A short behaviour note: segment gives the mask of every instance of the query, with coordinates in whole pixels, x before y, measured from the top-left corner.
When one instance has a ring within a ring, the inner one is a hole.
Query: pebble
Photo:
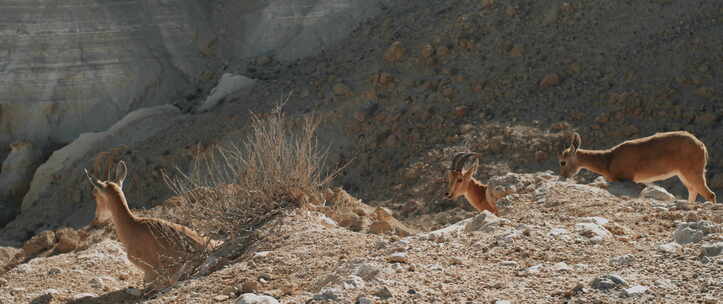
[[[274,298],[270,296],[253,294],[254,293],[244,293],[240,297],[236,299],[236,304],[279,304],[279,301]]]
[[[406,253],[402,252],[396,252],[392,254],[387,258],[387,260],[388,262],[393,263],[406,263],[408,262],[408,258]]]
[[[640,285],[637,285],[632,287],[624,289],[622,293],[623,297],[632,297],[639,296],[647,292],[648,288],[648,287]]]
[[[228,295],[218,295],[214,297],[214,300],[218,302],[224,301],[230,298]]]
[[[613,274],[604,275],[596,278],[590,284],[592,288],[603,290],[610,289],[618,286],[619,285],[626,286],[627,282],[619,276]]]
[[[715,243],[705,244],[701,247],[702,252],[701,253],[703,256],[712,257],[720,255],[723,253],[723,242],[719,242]]]
[[[631,254],[627,254],[625,255],[619,256],[611,258],[609,262],[611,265],[618,266],[624,266],[631,265],[634,261],[635,257]]]
[[[97,297],[97,295],[93,293],[81,293],[73,296],[73,300],[76,301],[86,298],[93,298]]]
[[[675,242],[669,242],[671,243],[667,243],[659,245],[658,246],[658,250],[663,252],[672,253],[676,253],[682,246]]]

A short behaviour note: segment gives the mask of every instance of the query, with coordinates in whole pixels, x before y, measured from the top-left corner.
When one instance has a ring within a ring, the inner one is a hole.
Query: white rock
[[[271,254],[273,252],[271,251],[259,251],[254,253],[254,257],[265,257]]]
[[[678,244],[675,242],[669,242],[671,243],[667,243],[659,245],[658,248],[659,251],[670,253],[676,253],[682,246]]]
[[[342,285],[344,289],[359,289],[364,288],[365,284],[364,280],[360,277],[355,275],[350,275],[347,279],[342,282]]]
[[[601,225],[605,225],[610,222],[609,221],[608,219],[601,217],[596,216],[594,217],[586,217],[580,218],[580,222],[583,223],[593,223],[603,226]]]
[[[563,262],[560,262],[553,265],[552,268],[554,271],[565,272],[574,270],[572,268],[572,267],[567,264]]]
[[[402,252],[396,252],[392,254],[387,258],[387,260],[388,262],[393,263],[406,263],[408,262],[408,258],[406,253]]]
[[[208,111],[214,107],[222,100],[226,97],[234,93],[243,89],[249,89],[255,85],[256,81],[253,79],[240,75],[236,75],[228,73],[224,73],[216,86],[211,90],[210,94],[203,103],[198,108],[193,111],[197,113]]]
[[[671,201],[675,200],[675,196],[671,194],[666,190],[662,187],[652,184],[648,184],[645,189],[641,190],[641,197],[651,199],[662,201]]]
[[[590,240],[594,242],[601,242],[604,240],[612,237],[612,234],[605,228],[598,224],[594,223],[579,223],[575,225],[575,230],[581,235],[586,237]]]
[[[236,304],[279,304],[279,301],[272,297],[264,295],[259,295],[251,293],[244,293],[240,297],[236,299]]]
[[[88,298],[93,298],[97,297],[97,295],[93,293],[81,293],[73,296],[73,300],[77,301],[81,299]]]
[[[685,244],[697,242],[702,240],[704,235],[702,231],[693,229],[689,227],[684,227],[681,229],[679,229],[674,232],[673,237],[674,241],[680,244]]]
[[[648,288],[649,287],[638,285],[632,287],[624,289],[623,292],[623,296],[628,297],[632,297],[639,296],[647,292]]]
[[[526,270],[525,268],[525,272],[530,273],[538,273],[542,270],[543,266],[542,264],[538,264],[527,268]]]
[[[723,242],[716,242],[718,243],[714,243],[704,244],[701,248],[702,252],[700,253],[704,256],[712,257],[720,255],[723,253]]]
[[[630,265],[634,262],[635,258],[632,254],[627,254],[625,255],[619,256],[611,258],[609,261],[610,264],[616,266],[625,266]]]
[[[548,233],[547,235],[558,239],[563,239],[568,238],[569,231],[563,228],[552,228]]]

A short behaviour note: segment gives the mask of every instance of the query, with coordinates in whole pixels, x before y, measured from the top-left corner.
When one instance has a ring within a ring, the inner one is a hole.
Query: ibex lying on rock
[[[581,139],[578,133],[573,134],[570,146],[559,154],[560,168],[560,175],[564,178],[573,177],[580,169],[584,168],[601,175],[609,182],[627,180],[639,183],[648,183],[678,176],[688,190],[688,203],[693,202],[700,193],[707,201],[716,202],[716,196],[706,184],[705,169],[708,158],[708,153],[704,143],[688,132],[682,131],[658,133],[651,136],[626,141],[607,150],[588,150],[580,149]]]
[[[477,158],[472,167],[466,170],[463,170],[464,165],[470,157],[479,157],[479,153],[459,152],[454,157],[448,175],[448,192],[445,194],[448,199],[455,199],[463,195],[473,207],[480,211],[487,210],[495,214],[498,213],[496,208],[495,199],[488,190],[487,185],[483,184],[472,176],[477,172],[479,165]]]
[[[144,272],[144,282],[151,285],[151,290],[162,288],[175,283],[193,264],[197,262],[204,252],[211,249],[221,243],[203,237],[187,227],[159,219],[138,217],[133,214],[129,208],[122,189],[123,183],[127,174],[126,164],[122,161],[117,164],[115,181],[101,181],[92,177],[86,169],[85,172],[94,188],[93,194],[98,208],[107,208],[101,214],[109,213],[116,230],[117,237],[124,246],[129,260]]]

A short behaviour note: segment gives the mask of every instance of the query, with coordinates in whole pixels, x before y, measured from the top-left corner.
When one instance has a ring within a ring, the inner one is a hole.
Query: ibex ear
[[[575,132],[572,137],[571,144],[571,150],[574,154],[580,146],[581,142],[581,138],[579,134],[576,132]]]
[[[116,170],[116,177],[115,179],[117,183],[121,188],[123,187],[123,183],[127,175],[127,168],[124,161],[122,159],[118,164]]]

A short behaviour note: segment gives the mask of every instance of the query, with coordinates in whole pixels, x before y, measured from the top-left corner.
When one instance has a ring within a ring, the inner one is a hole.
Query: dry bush
[[[260,115],[252,113],[250,126],[246,137],[238,144],[217,148],[210,153],[197,155],[189,174],[185,174],[179,170],[175,177],[164,176],[165,181],[178,197],[174,199],[178,206],[171,211],[174,217],[207,231],[217,231],[229,237],[241,235],[256,228],[281,211],[323,201],[323,190],[337,174],[338,170],[326,170],[324,165],[327,157],[327,150],[321,149],[317,141],[316,132],[321,120],[316,116],[306,116],[299,119],[290,119],[281,110],[282,104],[269,114]]]

